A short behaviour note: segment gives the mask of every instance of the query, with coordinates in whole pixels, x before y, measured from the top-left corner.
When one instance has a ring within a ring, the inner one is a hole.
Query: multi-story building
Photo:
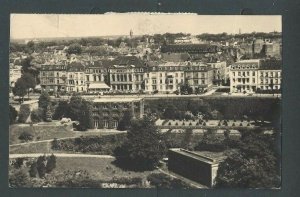
[[[281,61],[277,60],[266,60],[252,59],[250,60],[244,60],[234,63],[236,64],[231,65],[230,72],[229,77],[230,75],[230,92],[235,93],[239,92],[242,93],[255,93],[258,89],[262,90],[275,89],[280,89],[281,79]]]
[[[80,63],[76,62],[72,62],[72,63],[68,65],[67,70],[67,91],[70,92],[81,92],[86,91],[85,78],[85,72],[84,74],[85,69],[83,65]]]
[[[262,60],[260,66],[258,70],[258,80],[257,89],[264,91],[265,90],[280,90],[281,88],[281,61],[275,60]]]
[[[143,86],[144,78],[145,66],[143,62],[138,58],[134,56],[120,56],[115,59],[111,62],[111,66],[109,68],[109,76],[111,89],[114,91],[137,92],[144,89]]]
[[[220,85],[223,81],[224,84],[229,78],[229,74],[227,69],[227,65],[226,61],[221,61],[223,62],[220,62],[206,63],[211,66],[213,70],[213,80],[214,84]]]
[[[144,99],[142,98],[122,98],[115,97],[111,98],[105,98],[95,99],[93,102],[93,124],[95,129],[105,128],[109,128],[109,129],[118,127],[118,124],[123,115],[125,111],[129,110],[132,114],[134,119],[135,118],[142,118],[144,114]]]
[[[85,69],[85,74],[86,88],[88,92],[92,93],[99,92],[103,92],[108,91],[110,90],[109,83],[109,78],[108,69],[111,64],[111,61],[109,60],[100,60],[102,61],[97,61],[93,62],[93,61],[88,64]]]
[[[213,82],[213,74],[214,70],[213,69],[210,65],[202,63],[203,62],[188,62],[188,63],[185,69],[185,79],[188,84],[193,88],[193,92],[194,91],[198,88],[200,88],[201,91],[206,90],[212,86]]]
[[[184,70],[186,66],[186,62],[153,62],[148,65],[148,67],[147,71],[144,75],[145,81],[145,92],[150,93],[157,91],[163,93],[172,93],[175,91],[180,89],[180,85],[184,83]]]
[[[54,92],[63,91],[68,91],[67,87],[68,85],[67,65],[65,64],[43,64],[45,65],[41,65],[40,72],[40,78],[41,88],[47,91],[56,91]]]

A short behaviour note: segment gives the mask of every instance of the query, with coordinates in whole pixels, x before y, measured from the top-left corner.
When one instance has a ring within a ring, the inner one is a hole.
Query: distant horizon
[[[58,38],[103,37],[128,36],[131,29],[134,36],[151,35],[169,33],[189,33],[192,35],[197,35],[205,33],[214,34],[219,34],[224,32],[228,34],[237,34],[241,31],[242,34],[247,33],[260,32],[269,33],[274,31],[278,32],[282,32],[281,16],[277,15],[225,15],[208,15],[186,14],[128,13],[108,13],[96,15],[64,14],[11,14],[11,27],[10,32],[11,40],[26,39],[39,39]]]
[[[30,38],[11,38],[10,41],[28,40],[47,40],[64,39],[73,39],[90,38],[94,38],[115,37],[113,38],[121,37],[125,37],[130,35],[112,35],[94,36],[87,36],[69,37],[48,37]],[[212,34],[216,35],[221,33],[201,33],[202,34],[194,34],[196,35],[191,34],[191,36],[195,36],[203,34]],[[135,35],[132,37],[140,37],[146,35],[152,36],[155,34],[149,35],[151,34],[142,34],[140,35]],[[273,33],[274,31],[273,32],[254,32],[256,33]],[[241,33],[242,34],[250,34],[255,33],[253,32]],[[237,33],[234,34],[230,33],[232,34],[227,34],[230,35],[240,35]],[[281,32],[275,31],[277,33],[283,33]],[[179,33],[183,33],[181,32],[176,32]],[[227,32],[222,32],[222,33],[226,33]],[[175,34],[177,33],[173,33],[171,34]]]

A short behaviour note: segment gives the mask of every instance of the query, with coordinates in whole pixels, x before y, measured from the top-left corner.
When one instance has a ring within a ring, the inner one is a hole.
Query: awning
[[[92,83],[89,85],[89,89],[110,89],[110,88],[107,84],[103,83]]]

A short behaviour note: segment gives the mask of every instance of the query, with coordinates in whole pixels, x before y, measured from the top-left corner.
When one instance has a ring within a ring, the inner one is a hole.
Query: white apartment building
[[[183,62],[161,62],[163,63],[158,63],[155,65],[149,66],[148,71],[144,73],[145,85],[145,92],[147,93],[151,93],[155,91],[157,91],[161,93],[172,93],[177,90],[179,91],[180,89],[180,85],[184,83],[184,69],[187,63]]]
[[[281,62],[277,60],[267,60],[252,59],[248,60],[242,60],[235,63],[231,65],[229,74],[230,80],[230,93],[255,93],[258,89],[261,90],[279,90],[281,86]]]

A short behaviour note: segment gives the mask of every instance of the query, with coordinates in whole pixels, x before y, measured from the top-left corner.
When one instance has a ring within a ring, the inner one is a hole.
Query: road
[[[57,157],[62,157],[79,158],[102,158],[109,159],[113,159],[116,157],[109,155],[100,155],[82,154],[76,154],[58,153],[53,154]],[[29,154],[9,154],[9,158],[11,159],[20,158],[33,158],[38,157],[44,155],[48,156],[52,154],[38,153],[31,153]]]

